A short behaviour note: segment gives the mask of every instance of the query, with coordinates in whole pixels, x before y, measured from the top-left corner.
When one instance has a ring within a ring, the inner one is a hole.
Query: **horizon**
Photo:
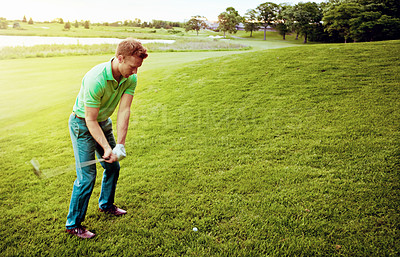
[[[118,4],[123,7],[112,6],[104,0],[94,0],[82,1],[76,0],[64,1],[38,0],[34,1],[24,0],[7,3],[7,6],[0,11],[0,16],[9,20],[22,20],[24,15],[28,21],[31,17],[34,22],[39,22],[52,21],[58,18],[62,18],[65,22],[79,20],[88,20],[92,23],[114,22],[139,19],[143,22],[150,22],[153,20],[159,20],[175,22],[184,22],[188,20],[193,16],[198,15],[205,17],[208,21],[217,21],[219,14],[223,12],[229,7],[235,8],[242,16],[250,9],[254,9],[259,5],[268,1],[256,0],[205,0],[200,3],[193,0],[171,0],[167,2],[160,0],[134,1],[122,0]],[[279,4],[286,3],[290,5],[294,5],[300,2],[314,2],[318,3],[325,2],[328,0],[303,1],[295,0],[272,0],[270,1]],[[86,10],[92,10],[89,14]],[[155,10],[154,6],[160,7]]]

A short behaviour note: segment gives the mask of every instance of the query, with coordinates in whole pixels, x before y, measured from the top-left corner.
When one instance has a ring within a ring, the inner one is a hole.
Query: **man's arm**
[[[133,95],[128,94],[124,94],[121,98],[117,117],[117,144],[121,144],[125,145],[125,142],[129,124],[130,112],[131,104],[133,99]]]
[[[112,149],[107,140],[102,130],[97,121],[98,114],[99,112],[99,108],[94,108],[85,106],[85,116],[86,124],[91,134],[96,141],[103,148],[104,152],[103,159],[109,159],[104,161],[111,163],[115,161],[117,161],[117,156],[112,153]]]

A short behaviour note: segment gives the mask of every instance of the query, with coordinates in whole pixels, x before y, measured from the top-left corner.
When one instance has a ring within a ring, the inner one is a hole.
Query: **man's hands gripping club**
[[[117,144],[115,148],[110,151],[108,150],[112,148],[109,148],[105,151],[103,156],[102,156],[105,162],[111,163],[116,161],[120,161],[126,157],[126,152],[125,148],[123,144]]]
[[[109,144],[106,138],[97,121],[97,118],[99,110],[98,108],[93,108],[85,106],[85,113],[86,117],[85,117],[87,128],[88,126],[89,131],[93,137],[100,145],[104,149],[104,153],[102,157],[106,163],[111,163],[121,160],[126,157],[126,152],[123,144],[119,143],[112,149]]]
[[[117,156],[117,160],[120,161],[126,157],[126,153],[125,148],[123,144],[117,144],[115,148],[114,148],[112,152],[113,152],[113,154]]]
[[[118,143],[114,149],[112,150],[112,154],[117,156],[117,160],[119,161],[125,158],[126,157],[126,153],[125,148],[124,146],[128,128],[130,113],[130,109],[133,97],[133,96],[128,94],[124,94],[121,99],[119,108],[118,112],[117,125],[118,139]]]

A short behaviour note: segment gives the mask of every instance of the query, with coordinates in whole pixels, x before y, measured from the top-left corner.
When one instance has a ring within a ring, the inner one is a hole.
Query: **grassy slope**
[[[100,180],[100,175],[89,206],[86,224],[100,236],[93,241],[83,241],[68,237],[63,231],[74,174],[67,166],[74,160],[65,124],[82,76],[89,67],[105,57],[80,57],[1,61],[11,69],[0,73],[2,91],[7,89],[6,83],[22,73],[28,77],[27,81],[15,80],[23,93],[16,94],[1,106],[3,115],[14,114],[2,118],[0,149],[3,160],[0,192],[1,202],[1,237],[0,250],[5,255],[59,254],[104,255],[132,253],[138,255],[222,255],[249,256],[269,254],[274,255],[398,255],[399,193],[399,65],[400,45],[399,41],[367,44],[318,45],[240,54],[188,63],[189,57],[182,57],[178,63],[170,62],[160,54],[143,68],[135,100],[127,147],[129,158],[120,163],[123,168],[117,194],[117,203],[131,213],[123,218],[106,217],[96,211]],[[33,156],[37,156],[45,171],[66,173],[44,180],[37,180],[26,163]],[[200,232],[194,233],[191,227],[198,227]],[[49,94],[39,97],[44,90]]]

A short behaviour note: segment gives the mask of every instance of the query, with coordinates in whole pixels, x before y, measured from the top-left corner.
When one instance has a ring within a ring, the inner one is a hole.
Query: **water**
[[[6,36],[0,35],[0,48],[7,46],[13,47],[16,46],[30,46],[39,45],[64,44],[64,45],[71,44],[90,45],[97,44],[117,44],[122,41],[122,39],[112,38],[85,38],[63,37],[51,37],[29,36]],[[155,39],[157,40],[138,40],[144,44],[149,43],[160,43],[171,44],[175,42],[175,40],[161,40]]]

